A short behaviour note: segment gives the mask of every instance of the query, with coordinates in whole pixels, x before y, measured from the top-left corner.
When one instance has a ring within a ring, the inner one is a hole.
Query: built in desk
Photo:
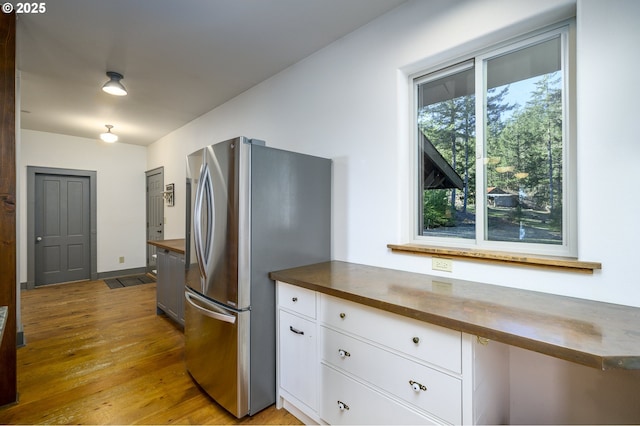
[[[480,283],[439,277],[337,261],[333,261],[273,272],[269,275],[272,279],[430,323],[603,370],[615,369],[640,370],[640,308],[631,307]]]

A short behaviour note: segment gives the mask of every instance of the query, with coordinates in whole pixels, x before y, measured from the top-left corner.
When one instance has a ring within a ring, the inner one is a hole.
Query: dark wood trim
[[[456,258],[467,260],[515,265],[519,266],[540,267],[548,269],[552,269],[591,274],[596,270],[602,269],[601,263],[556,257],[531,256],[531,255],[492,251],[470,249],[466,250],[451,248],[430,246],[415,244],[389,244],[386,246],[395,252],[401,252],[424,255],[430,255],[433,257]]]
[[[17,352],[16,338],[17,334],[16,315],[16,198],[16,140],[15,118],[16,111],[15,72],[16,34],[15,13],[7,14],[2,13],[0,17],[0,305],[7,306],[8,310],[6,325],[0,348],[0,406],[17,401]]]

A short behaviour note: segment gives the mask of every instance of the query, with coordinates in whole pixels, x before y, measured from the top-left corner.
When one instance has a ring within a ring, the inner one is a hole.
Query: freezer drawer
[[[194,293],[185,291],[185,358],[187,369],[196,382],[215,400],[232,414],[239,418],[249,414],[249,333],[250,311],[232,311],[213,303]]]

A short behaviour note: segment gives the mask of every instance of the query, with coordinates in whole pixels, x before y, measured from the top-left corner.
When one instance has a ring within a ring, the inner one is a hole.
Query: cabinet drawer
[[[279,306],[312,318],[316,318],[316,293],[311,290],[281,282],[278,282],[278,302]]]
[[[368,382],[410,404],[443,419],[448,422],[458,424],[462,422],[462,385],[461,380],[430,368],[424,365],[365,342],[321,326],[322,357],[324,361]],[[414,388],[414,381],[419,388]]]
[[[459,332],[377,309],[321,294],[319,319],[326,324],[353,334],[360,336],[411,356],[457,373],[461,373],[461,333]]]
[[[396,424],[437,424],[435,421],[421,415],[365,385],[356,381],[333,369],[323,364],[321,368],[321,376],[322,388],[319,414],[321,418],[329,424],[383,424],[387,425]]]
[[[317,351],[316,327],[315,323],[282,310],[279,310],[279,374],[280,386],[313,410],[317,410],[317,365],[316,361]]]

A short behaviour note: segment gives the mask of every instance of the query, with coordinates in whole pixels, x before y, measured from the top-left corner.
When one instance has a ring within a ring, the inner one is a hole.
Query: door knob
[[[36,237],[36,241],[38,242],[42,241],[42,237],[41,236],[37,236],[39,237]]]

